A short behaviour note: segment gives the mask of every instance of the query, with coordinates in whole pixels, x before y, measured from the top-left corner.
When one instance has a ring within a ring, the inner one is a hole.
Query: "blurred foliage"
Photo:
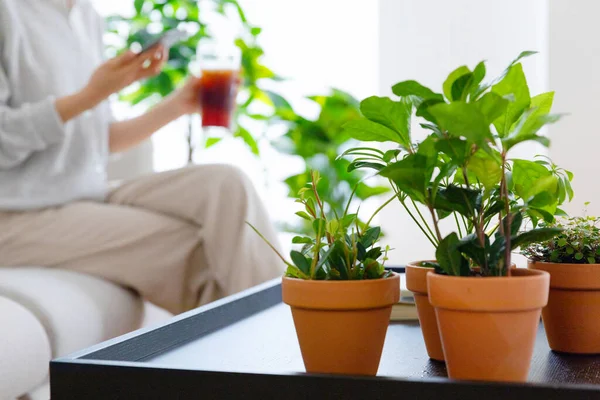
[[[302,157],[305,162],[305,171],[286,179],[290,197],[294,198],[300,189],[311,180],[310,170],[319,170],[322,178],[319,185],[319,192],[334,211],[341,212],[356,186],[355,197],[361,200],[386,192],[385,187],[373,187],[361,181],[365,174],[359,171],[348,172],[348,161],[344,159],[337,160],[338,154],[352,143],[352,139],[341,131],[341,125],[360,117],[359,102],[348,94],[334,89],[326,95],[308,97],[320,106],[318,118],[311,120],[298,115],[286,99],[273,91],[265,89],[274,87],[283,79],[262,63],[263,50],[258,43],[262,28],[251,25],[237,0],[133,0],[135,12],[131,17],[116,15],[108,17],[108,27],[117,51],[127,48],[146,45],[156,38],[160,32],[172,29],[184,29],[191,34],[187,40],[179,42],[169,49],[169,62],[160,74],[143,82],[121,96],[121,100],[132,105],[142,104],[150,106],[169,94],[185,80],[189,73],[189,65],[196,59],[196,50],[199,42],[210,37],[210,27],[204,16],[214,13],[239,20],[242,30],[235,43],[241,49],[241,74],[242,82],[237,101],[234,136],[244,141],[253,154],[260,156],[259,141],[270,126],[284,124],[286,132],[283,136],[272,141],[273,146],[281,152]],[[204,146],[209,147],[219,142],[220,137],[211,137],[204,140]],[[300,233],[313,229],[307,225],[286,228]],[[192,131],[190,123],[188,135],[191,162]],[[257,113],[256,110],[269,111]]]

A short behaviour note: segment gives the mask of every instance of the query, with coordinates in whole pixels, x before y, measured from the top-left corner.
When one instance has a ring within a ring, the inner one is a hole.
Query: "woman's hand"
[[[159,45],[157,47],[138,54],[128,51],[106,62],[96,69],[84,90],[88,96],[97,100],[100,102],[107,98],[111,95],[120,91],[131,84],[141,79],[157,75],[161,70],[167,60],[168,55],[164,47]]]
[[[189,114],[200,113],[201,111],[200,99],[199,97],[201,88],[200,85],[200,79],[194,76],[190,76],[184,85],[172,93],[169,97],[165,99],[165,106],[171,109],[176,117]]]
[[[159,74],[169,55],[163,46],[160,45],[139,54],[128,51],[106,62],[96,69],[85,88],[77,93],[57,99],[55,103],[55,107],[62,121],[66,122],[76,117],[85,111],[93,108],[113,94],[123,89],[138,80]]]

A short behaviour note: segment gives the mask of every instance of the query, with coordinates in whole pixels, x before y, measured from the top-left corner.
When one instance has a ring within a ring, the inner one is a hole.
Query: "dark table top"
[[[274,374],[304,372],[304,368],[289,307],[281,303],[253,316],[158,356],[145,361],[149,364],[169,368]],[[446,377],[445,364],[430,360],[427,356],[419,325],[415,322],[391,323],[388,330],[378,375],[388,377],[415,378]],[[558,382],[600,384],[600,356],[581,356],[558,354],[551,351],[548,346],[543,327],[540,325],[529,378],[530,382],[554,383]]]
[[[529,378],[527,384],[453,381],[447,379],[445,364],[428,360],[419,325],[416,321],[390,324],[377,377],[326,376],[306,374],[304,368],[289,307],[281,303],[281,289],[279,281],[275,280],[258,287],[179,316],[160,326],[134,332],[50,362],[52,400],[79,399],[143,399],[232,398],[304,400],[338,399],[351,400],[395,398],[400,391],[405,396],[421,400],[516,400],[538,398],[549,400],[577,400],[600,399],[600,356],[582,356],[553,353],[549,348],[542,325],[538,332]]]

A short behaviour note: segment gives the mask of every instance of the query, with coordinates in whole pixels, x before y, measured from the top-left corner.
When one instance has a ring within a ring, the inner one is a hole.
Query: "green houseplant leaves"
[[[292,250],[290,254],[291,263],[285,259],[271,243],[252,225],[248,224],[278,255],[287,266],[286,276],[300,279],[323,280],[351,280],[378,279],[387,277],[392,274],[383,267],[387,257],[388,248],[377,246],[382,230],[378,227],[370,227],[369,223],[373,218],[385,205],[379,208],[366,224],[361,227],[357,219],[357,214],[350,214],[346,213],[340,217],[328,218],[325,213],[324,203],[321,198],[317,189],[320,178],[320,174],[314,170],[311,174],[311,182],[299,191],[297,202],[303,205],[306,211],[299,212],[300,216],[309,220],[313,226],[314,234],[307,236],[295,236],[291,243],[303,245],[301,251]]]
[[[509,158],[512,147],[532,140],[548,147],[550,141],[538,132],[546,125],[557,121],[561,115],[551,114],[554,92],[532,96],[520,61],[536,52],[524,51],[509,65],[501,76],[486,83],[486,65],[482,61],[472,70],[465,66],[454,69],[445,80],[440,94],[414,80],[402,81],[392,87],[397,99],[370,98],[365,100],[360,133],[353,122],[343,126],[346,133],[362,141],[390,142],[398,148],[392,157],[362,146],[360,162],[355,158],[352,165],[356,168],[370,168],[388,180],[404,209],[436,248],[438,272],[454,275],[480,274],[484,276],[508,275],[512,250],[553,237],[561,231],[557,227],[537,226],[540,221],[551,222],[562,212],[558,206],[572,197],[571,173],[544,159],[522,160]],[[404,127],[410,127],[412,112],[425,120],[420,125],[430,133],[421,142],[413,142],[411,132]],[[439,226],[439,219],[454,218],[456,231],[443,235]],[[400,111],[398,104],[413,104]],[[357,156],[351,149],[344,156]],[[525,222],[532,223],[530,229],[525,229]],[[423,209],[430,215],[428,219],[422,214]]]

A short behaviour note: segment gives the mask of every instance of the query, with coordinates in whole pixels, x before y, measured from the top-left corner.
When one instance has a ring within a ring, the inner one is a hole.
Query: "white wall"
[[[550,68],[549,72],[550,87],[557,92],[555,98],[555,110],[570,114],[549,129],[552,142],[551,155],[557,164],[573,171],[575,175],[574,182],[575,198],[569,206],[565,207],[570,214],[581,214],[584,207],[583,203],[590,201],[588,211],[590,215],[600,215],[600,192],[597,187],[599,167],[597,161],[600,138],[599,126],[600,104],[600,26],[597,19],[600,14],[600,1],[587,1],[551,0],[549,16]]]
[[[444,0],[380,0],[379,47],[379,91],[381,95],[391,95],[390,87],[395,83],[407,79],[415,79],[435,89],[440,88],[444,80],[452,69],[465,64],[472,68],[481,60],[487,60],[488,76],[495,77],[523,50],[537,50],[543,53],[523,62],[532,92],[536,94],[547,90],[548,71],[547,30],[547,0],[506,0],[502,1]],[[395,203],[382,212],[380,220],[387,235],[386,240],[396,250],[389,254],[393,265],[413,260],[426,259],[433,257],[433,248],[399,205]],[[542,150],[532,146],[515,149],[514,157],[531,157]]]

